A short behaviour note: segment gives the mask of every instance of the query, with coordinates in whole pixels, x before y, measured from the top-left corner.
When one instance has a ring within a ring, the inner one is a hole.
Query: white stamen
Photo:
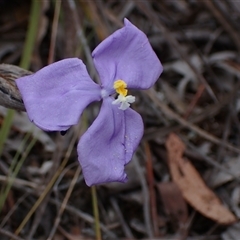
[[[121,95],[119,95],[117,99],[112,102],[112,104],[116,105],[117,104],[121,104],[119,108],[119,109],[124,110],[128,109],[130,107],[130,103],[136,102],[135,101],[135,97],[131,95],[125,97]]]

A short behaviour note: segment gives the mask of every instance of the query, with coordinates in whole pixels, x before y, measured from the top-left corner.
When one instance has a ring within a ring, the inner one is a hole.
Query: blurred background
[[[126,168],[129,180],[126,184],[114,183],[105,184],[90,188],[85,185],[77,159],[76,146],[80,137],[98,114],[100,104],[93,104],[87,108],[78,125],[73,127],[63,136],[59,133],[47,133],[34,126],[24,112],[9,110],[0,106],[0,239],[51,239],[55,240],[100,239],[219,240],[240,240],[240,226],[238,222],[240,215],[240,188],[239,184],[240,170],[240,126],[239,122],[240,102],[239,80],[240,72],[240,32],[240,1],[228,0],[201,1],[197,0],[120,0],[24,0],[0,0],[0,63],[12,64],[33,72],[53,62],[70,57],[78,57],[86,64],[91,76],[95,79],[95,71],[90,54],[97,45],[116,30],[123,27],[123,19],[127,18],[147,35],[152,46],[163,65],[165,71],[152,89],[134,93],[137,99],[132,107],[142,115],[145,127],[144,136],[131,162]],[[7,79],[2,72],[0,78],[0,90]]]

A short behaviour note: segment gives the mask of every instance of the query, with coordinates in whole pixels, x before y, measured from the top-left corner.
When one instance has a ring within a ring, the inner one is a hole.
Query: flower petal
[[[99,115],[83,136],[81,138],[78,145],[78,152],[79,160],[84,176],[87,185],[89,186],[97,184],[116,181],[121,182],[126,182],[127,176],[124,170],[124,166],[129,162],[141,139],[143,134],[143,124],[141,116],[130,108],[124,111],[118,109],[118,107],[112,104],[113,98],[109,97],[104,99]]]
[[[87,105],[93,101],[98,101],[101,99],[100,95],[101,87],[93,82],[87,72],[86,67],[82,62],[82,61],[76,58],[71,58],[69,59],[62,60],[45,67],[34,74],[20,78],[16,82],[22,96],[29,118],[39,127],[44,130],[51,131],[65,131],[71,126],[77,123],[82,112]]]
[[[96,47],[92,54],[95,66],[99,74],[103,87],[111,91],[115,80],[122,80],[126,82],[128,88],[141,89],[148,89],[156,82],[163,70],[161,63],[153,50],[145,34],[126,19],[124,21],[125,25],[123,28],[116,31]]]

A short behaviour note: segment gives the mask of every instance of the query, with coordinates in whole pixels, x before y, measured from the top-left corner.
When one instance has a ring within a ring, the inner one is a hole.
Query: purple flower
[[[162,65],[151,47],[145,34],[126,19],[124,21],[125,26],[112,34],[96,47],[92,54],[93,60],[101,80],[101,85],[94,83],[90,77],[83,62],[76,58],[65,59],[45,67],[32,75],[23,77],[17,80],[17,85],[21,93],[30,120],[40,128],[47,131],[64,131],[77,123],[83,111],[91,102],[102,100],[102,105],[98,116],[79,141],[77,149],[80,163],[86,183],[89,186],[96,184],[115,181],[126,182],[127,176],[124,170],[124,166],[129,162],[141,139],[143,134],[143,123],[140,115],[129,107],[135,100],[135,96],[127,95],[128,89],[147,89],[151,87],[159,77],[162,71]],[[118,94],[117,100],[113,97]]]

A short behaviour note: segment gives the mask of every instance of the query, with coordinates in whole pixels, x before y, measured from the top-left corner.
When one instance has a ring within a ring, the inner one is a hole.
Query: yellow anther
[[[128,90],[125,88],[127,88],[127,84],[122,80],[116,80],[114,83],[114,88],[118,94],[124,96],[124,97],[127,96]]]

